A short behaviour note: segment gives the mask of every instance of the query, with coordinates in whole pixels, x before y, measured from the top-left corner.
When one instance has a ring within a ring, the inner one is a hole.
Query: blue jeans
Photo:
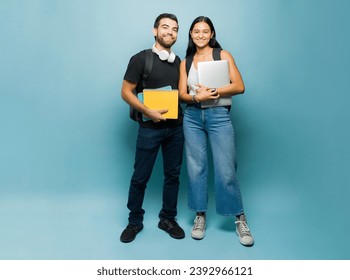
[[[214,171],[215,189],[216,210],[218,214],[226,216],[240,215],[244,212],[240,188],[236,174],[236,156],[234,136],[234,130],[231,121],[231,116],[228,107],[214,107],[203,109],[193,106],[187,106],[184,116],[184,123],[185,147],[189,182],[188,197],[188,202],[189,208],[197,212],[203,212],[207,211],[208,195],[208,139],[212,150]]]
[[[159,219],[174,219],[177,214],[177,205],[179,186],[179,179],[183,156],[183,148],[184,138],[182,125],[170,128],[153,128],[139,127],[137,139],[136,148],[134,168],[134,172],[131,179],[127,206],[130,211],[129,216],[129,224],[140,225],[143,221],[143,217],[145,212],[142,206],[146,187],[151,176],[160,146],[162,151],[164,175],[163,194],[163,199],[162,208],[159,214]]]

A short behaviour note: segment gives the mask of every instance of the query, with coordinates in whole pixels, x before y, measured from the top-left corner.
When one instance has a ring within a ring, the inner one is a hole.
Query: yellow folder
[[[164,109],[168,109],[168,112],[162,115],[167,119],[177,119],[178,117],[178,105],[179,99],[178,94],[178,90],[155,90],[145,89],[143,92],[143,99],[145,106],[146,106],[151,109],[157,110]]]

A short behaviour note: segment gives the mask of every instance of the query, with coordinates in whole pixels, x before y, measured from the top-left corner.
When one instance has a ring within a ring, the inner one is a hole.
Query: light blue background
[[[349,62],[348,13],[350,6],[349,1],[297,0],[293,1],[277,0],[167,1],[59,0],[0,0],[0,7],[0,222],[0,259],[350,259],[349,180]],[[215,200],[210,199],[207,235],[200,243],[189,238],[194,214],[187,209],[185,164],[182,171],[178,221],[188,234],[184,240],[173,240],[157,228],[157,217],[161,202],[161,157],[157,162],[145,199],[145,227],[134,242],[126,244],[119,243],[119,236],[127,221],[126,201],[134,156],[134,147],[137,125],[128,118],[128,107],[120,98],[121,83],[130,55],[153,44],[152,26],[156,16],[164,11],[176,13],[180,24],[179,38],[173,50],[183,59],[187,43],[187,34],[191,21],[199,15],[208,15],[216,26],[218,42],[233,54],[246,84],[246,94],[234,98],[232,114],[236,131],[240,180],[247,216],[257,244],[251,248],[241,247],[235,234],[233,221],[215,214]]]

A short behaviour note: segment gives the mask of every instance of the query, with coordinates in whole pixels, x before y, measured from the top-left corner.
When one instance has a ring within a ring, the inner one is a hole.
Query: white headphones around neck
[[[175,56],[174,52],[169,53],[168,51],[164,50],[158,51],[154,44],[152,47],[152,51],[157,54],[162,61],[166,61],[170,63],[173,63],[175,61],[176,55]]]

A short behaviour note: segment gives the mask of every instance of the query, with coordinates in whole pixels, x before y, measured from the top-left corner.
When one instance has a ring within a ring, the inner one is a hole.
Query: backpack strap
[[[188,76],[188,74],[192,64],[194,55],[193,54],[187,57],[186,58],[186,72]],[[220,48],[213,48],[213,59],[216,60],[221,60],[221,58],[220,54],[222,49]]]
[[[189,71],[193,61],[193,55],[189,55],[191,56],[186,57],[186,69],[187,77],[189,72]]]
[[[133,94],[137,96],[137,94],[143,90],[146,86],[146,81],[153,68],[153,54],[151,49],[146,49],[145,52],[146,55],[145,60],[144,70],[141,79],[134,90],[133,89]],[[137,121],[142,121],[142,117],[141,113],[137,111],[137,110],[130,106],[130,110],[129,115],[132,120]]]
[[[216,60],[221,60],[221,58],[220,54],[222,49],[220,48],[214,48],[213,51],[213,59]]]
[[[148,77],[152,70],[153,66],[153,53],[151,49],[147,49],[146,51],[145,49],[146,54],[144,70],[142,78],[142,87],[143,89],[146,88],[146,81]]]

